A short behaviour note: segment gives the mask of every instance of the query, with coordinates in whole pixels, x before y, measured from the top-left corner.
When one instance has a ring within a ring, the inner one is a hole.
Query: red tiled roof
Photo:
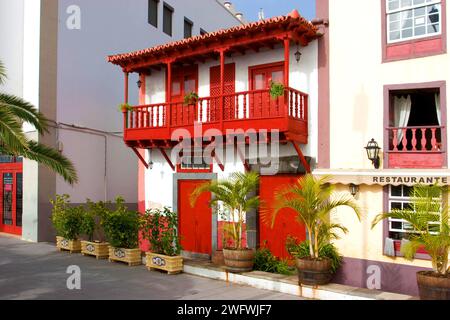
[[[131,59],[140,58],[156,54],[159,54],[171,49],[189,46],[193,44],[198,44],[210,39],[219,39],[224,37],[228,37],[239,34],[243,32],[256,31],[263,29],[264,27],[268,27],[280,25],[287,25],[292,22],[297,24],[299,27],[303,26],[307,28],[308,32],[312,37],[317,35],[318,31],[317,27],[303,17],[301,17],[297,10],[294,10],[286,16],[281,16],[268,19],[234,27],[226,29],[222,29],[218,31],[196,36],[166,44],[128,53],[113,55],[108,56],[107,61],[119,65]]]

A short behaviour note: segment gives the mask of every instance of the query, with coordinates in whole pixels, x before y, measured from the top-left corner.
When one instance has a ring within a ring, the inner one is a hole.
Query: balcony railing
[[[445,162],[446,148],[445,144],[446,138],[446,131],[444,126],[412,126],[410,127],[395,127],[387,128],[389,140],[388,159],[388,164],[390,168],[441,168],[445,166]]]
[[[194,104],[187,105],[182,102],[175,102],[145,105],[133,107],[124,114],[125,138],[137,139],[135,135],[129,133],[145,130],[147,136],[141,139],[167,139],[171,137],[162,136],[162,130],[168,129],[167,136],[173,129],[193,127],[195,122],[200,123],[209,128],[225,129],[227,128],[244,129],[253,125],[256,129],[275,129],[277,125],[281,123],[272,120],[283,120],[302,122],[297,128],[307,135],[308,104],[308,95],[292,88],[287,88],[283,96],[276,98],[271,98],[269,90],[262,90],[248,91],[211,97],[202,97]],[[291,126],[287,122],[279,131],[285,131]],[[153,129],[156,134],[151,134]]]
[[[442,135],[444,127],[442,126],[430,126],[424,127],[406,127],[388,128],[390,140],[390,151],[397,152],[442,152]]]

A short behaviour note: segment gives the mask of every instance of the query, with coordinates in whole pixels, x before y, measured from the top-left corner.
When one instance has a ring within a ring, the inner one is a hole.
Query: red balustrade
[[[406,127],[388,128],[390,140],[390,144],[389,151],[398,152],[442,152],[443,150],[442,142],[443,126],[428,126],[426,127]]]

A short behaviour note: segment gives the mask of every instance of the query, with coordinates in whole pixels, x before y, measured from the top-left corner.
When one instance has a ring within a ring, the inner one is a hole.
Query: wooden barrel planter
[[[223,250],[217,250],[213,252],[211,260],[214,265],[219,266],[224,266],[225,264]]]
[[[318,260],[306,259],[296,259],[296,265],[298,273],[299,285],[306,285],[315,286],[328,284],[331,280],[333,276],[331,272],[331,260],[327,259]]]
[[[80,253],[81,251],[81,241],[77,240],[69,240],[59,236],[57,236],[56,239],[56,245],[59,251],[68,251],[71,253]]]
[[[94,256],[98,259],[107,259],[109,256],[109,244],[104,242],[97,242],[81,241],[81,246],[82,248],[81,253],[84,255]]]
[[[434,273],[429,271],[422,271],[417,273],[417,280],[419,291],[419,295],[422,300],[450,300],[450,275],[444,276],[438,276]]]
[[[251,249],[233,250],[227,249],[223,249],[224,261],[226,268],[229,272],[236,273],[249,272],[253,270],[254,263],[255,251]]]

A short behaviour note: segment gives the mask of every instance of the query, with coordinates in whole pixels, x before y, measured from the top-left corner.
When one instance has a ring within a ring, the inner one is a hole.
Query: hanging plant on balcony
[[[185,95],[184,100],[184,105],[194,105],[198,103],[199,97],[197,93],[193,92],[190,93]]]
[[[130,111],[134,110],[132,109],[134,108],[127,103],[123,103],[119,105],[118,108],[120,112]]]
[[[284,95],[285,87],[282,83],[272,82],[270,84],[270,90],[269,92],[272,99],[276,99]]]

